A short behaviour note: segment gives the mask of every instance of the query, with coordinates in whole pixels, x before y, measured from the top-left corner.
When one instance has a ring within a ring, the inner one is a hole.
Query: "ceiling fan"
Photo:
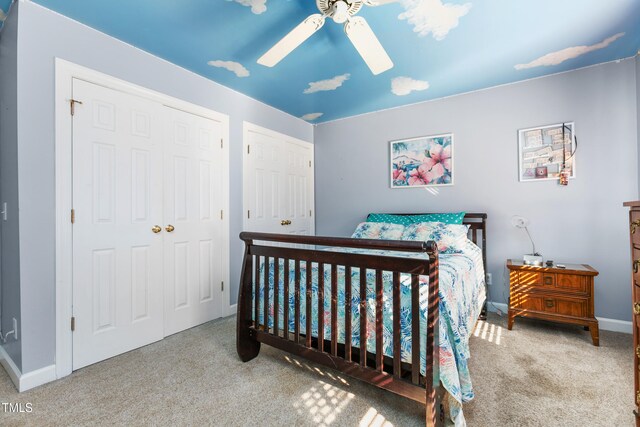
[[[331,18],[335,23],[344,24],[344,31],[373,74],[376,75],[393,68],[393,63],[368,24],[364,18],[355,16],[364,5],[371,6],[377,6],[393,2],[398,0],[316,0],[316,5],[321,13],[313,14],[308,17],[278,42],[256,61],[260,64],[269,67],[273,67],[316,32],[324,25],[326,18]]]

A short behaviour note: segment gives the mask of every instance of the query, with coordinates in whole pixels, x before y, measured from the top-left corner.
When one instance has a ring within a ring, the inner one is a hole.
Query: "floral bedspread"
[[[470,356],[468,342],[485,299],[484,272],[481,250],[469,240],[462,254],[443,254],[439,255],[440,333],[440,380],[445,388],[458,404],[471,400],[474,396],[467,362]],[[411,362],[411,304],[410,299],[411,283],[409,275],[401,275],[401,349],[403,361]],[[393,347],[392,304],[392,273],[383,272],[384,303],[383,318],[383,347],[385,355],[392,356]],[[375,272],[367,269],[367,349],[375,352]],[[289,310],[289,329],[292,333],[295,325],[294,308],[294,263],[290,265],[289,304],[283,304],[283,260],[280,264],[279,305],[279,328],[283,329],[283,311],[286,306]],[[359,312],[359,297],[360,270],[355,267],[352,271],[352,345],[358,348],[360,343]],[[345,269],[339,266],[337,274],[338,282],[338,338],[340,343],[344,343],[345,295]],[[331,272],[329,266],[325,266],[324,317],[324,333],[327,340],[331,339]],[[420,276],[420,328],[422,337],[426,337],[426,329],[428,298],[428,276]],[[312,264],[312,335],[317,338],[318,300],[318,265]],[[304,335],[306,324],[306,288],[306,263],[301,262],[301,274],[300,331]],[[421,254],[359,249],[330,248],[325,250],[419,258],[427,255]],[[270,292],[270,327],[273,327],[273,268],[270,268],[269,286]],[[425,373],[426,359],[426,347],[421,337],[421,372]],[[260,303],[260,322],[263,318],[261,298]],[[260,296],[264,291],[264,281],[261,281]]]

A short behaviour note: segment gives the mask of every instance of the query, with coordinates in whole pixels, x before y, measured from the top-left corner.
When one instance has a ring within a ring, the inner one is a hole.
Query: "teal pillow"
[[[367,218],[367,222],[377,222],[397,224],[405,225],[406,226],[414,223],[427,222],[439,222],[447,224],[462,224],[466,212],[458,212],[454,213],[439,213],[419,215],[401,215],[381,214],[371,213]]]

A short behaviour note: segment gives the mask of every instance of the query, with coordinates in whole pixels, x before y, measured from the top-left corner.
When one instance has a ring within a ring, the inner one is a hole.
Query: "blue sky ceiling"
[[[341,26],[329,19],[319,31],[272,69],[255,63],[257,59],[308,15],[318,12],[314,0],[32,0],[37,3],[247,95],[308,121],[316,123],[452,95],[634,56],[640,47],[640,0],[466,0],[401,0],[379,7],[363,7],[358,15],[366,19],[396,66],[374,77],[346,36]],[[2,10],[7,11],[10,0],[0,0]]]

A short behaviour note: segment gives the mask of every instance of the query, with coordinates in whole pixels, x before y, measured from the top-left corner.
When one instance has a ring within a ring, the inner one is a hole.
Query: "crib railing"
[[[261,342],[338,370],[364,381],[425,404],[427,425],[440,425],[444,419],[438,370],[438,323],[439,311],[437,247],[435,243],[304,236],[242,232],[239,237],[246,243],[238,302],[237,331],[237,350],[241,359],[245,362],[257,357]],[[402,362],[401,350],[401,274],[408,274],[411,278],[410,309],[411,327],[411,363]],[[383,349],[383,332],[384,300],[383,275],[384,271],[392,273],[392,356],[385,356]],[[367,270],[375,270],[375,349],[367,349]],[[387,250],[397,252],[427,253],[428,258],[418,258],[309,249],[316,246]],[[420,276],[429,276],[426,336],[420,335]],[[344,269],[344,341],[339,343],[338,301],[338,269]],[[330,269],[330,338],[325,340],[325,268]],[[317,335],[312,333],[313,266],[317,266]],[[420,348],[426,348],[425,375],[420,374]],[[360,346],[352,345],[354,328],[359,328]],[[293,332],[290,327],[289,301],[293,295]],[[301,300],[305,302],[304,331],[301,331]],[[352,292],[359,292],[359,307],[352,307]],[[352,325],[351,312],[359,312],[359,325]],[[352,283],[352,273],[359,270],[359,283]],[[270,280],[273,275],[273,304],[270,304]],[[283,310],[282,328],[280,324],[281,303]],[[300,294],[304,282],[305,295]],[[283,245],[294,245],[303,247],[288,247]],[[282,302],[279,296],[282,287]]]

